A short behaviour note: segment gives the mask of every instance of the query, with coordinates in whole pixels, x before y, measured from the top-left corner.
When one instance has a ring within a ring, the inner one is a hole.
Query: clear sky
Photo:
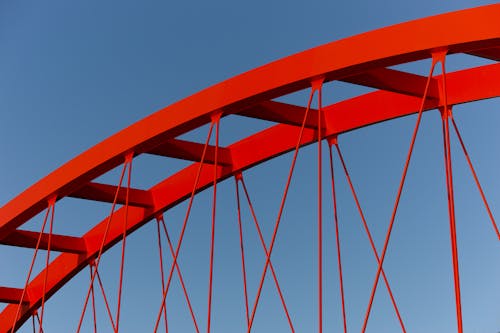
[[[123,128],[161,108],[227,78],[291,54],[358,33],[417,18],[495,2],[491,1],[277,1],[77,1],[0,1],[0,205],[4,205],[17,194],[65,162]],[[424,116],[385,265],[408,332],[455,332],[456,326],[440,120],[437,111]],[[500,247],[455,137],[452,135],[464,321],[465,332],[500,332]],[[316,256],[316,146],[301,151],[273,257],[297,332],[317,331]],[[339,139],[377,246],[381,248],[415,119],[411,116],[346,134]],[[213,332],[243,332],[245,323],[235,206],[234,184],[231,179],[219,186]],[[127,250],[125,290],[121,332],[150,331],[159,306],[158,254],[154,222],[132,235]],[[342,246],[345,271],[348,330],[359,331],[377,266],[336,158]],[[456,117],[494,213],[500,214],[500,189],[498,147],[500,143],[498,99],[455,108]],[[210,189],[197,196],[180,262],[201,330],[205,331],[211,198]],[[244,174],[268,242],[292,155],[286,155]],[[45,332],[71,332],[76,328],[88,282],[86,269],[49,301],[44,322]],[[340,332],[342,327],[329,187],[325,184],[325,332]],[[56,205],[55,232],[78,236],[109,213],[109,205],[67,200]],[[0,285],[22,288],[32,251],[0,246]],[[254,332],[288,332],[288,326],[270,278],[256,317]],[[133,187],[147,188],[187,163],[143,156],[134,162]],[[264,258],[247,206],[243,204],[244,229],[248,251],[249,296],[253,300]],[[380,283],[367,332],[400,332],[385,288]],[[169,327],[175,332],[191,332],[193,328],[176,275],[169,301]],[[221,136],[222,146],[270,124],[247,120],[230,119],[222,121]],[[102,271],[114,312],[119,250],[118,246],[104,257]],[[325,105],[370,90],[336,83],[325,89]],[[185,203],[165,214],[174,241],[177,237],[186,207]],[[459,55],[449,60],[449,71],[485,62]],[[98,298],[99,323],[104,332],[110,330],[102,303]],[[299,93],[282,100],[305,105],[307,93]],[[405,68],[423,74],[428,71],[429,61]],[[206,137],[206,127],[185,137],[200,142]],[[100,178],[100,182],[117,183],[117,171]],[[41,221],[39,216],[24,228],[35,230]],[[90,332],[90,313],[86,314],[85,332]],[[31,332],[30,324],[19,331]],[[164,257],[171,259],[165,247]]]

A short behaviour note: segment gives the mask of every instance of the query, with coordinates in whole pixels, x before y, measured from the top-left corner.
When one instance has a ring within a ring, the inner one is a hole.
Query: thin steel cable
[[[269,250],[261,277],[255,301],[253,307],[251,316],[250,323],[247,333],[250,333],[253,322],[260,297],[263,285],[269,264],[270,259],[274,246],[278,229],[281,219],[282,214],[286,200],[294,169],[300,146],[305,125],[310,108],[312,99],[314,95],[315,90],[316,89],[312,88],[302,124],[300,128],[298,139],[294,152],[291,165],[286,184],[280,205],[270,245]]]
[[[219,115],[216,115],[214,119],[216,127],[215,140],[215,156],[213,168],[214,168],[213,185],[213,197],[212,212],[211,235],[210,258],[209,281],[208,301],[207,322],[207,333],[210,333],[211,325],[212,304],[213,290],[213,271],[214,257],[215,235],[216,208],[217,188],[217,171],[218,163],[217,165],[219,142],[220,113]]]
[[[362,222],[363,227],[368,238],[373,253],[378,264],[380,264],[380,258],[377,250],[370,230],[367,223],[365,216],[349,173],[342,153],[340,147],[337,141],[335,145],[342,166],[352,194],[354,200],[359,214]],[[407,332],[405,326],[390,285],[388,278],[383,268],[381,270],[382,277],[386,286],[390,299],[403,332]]]
[[[125,204],[125,218],[123,226],[122,246],[120,268],[119,283],[117,300],[116,321],[115,333],[118,333],[119,329],[120,316],[121,308],[122,292],[123,280],[123,275],[125,260],[126,238],[126,234],[128,221],[129,203],[129,196],[131,184],[132,163],[133,159],[133,154],[129,154],[126,158],[126,164],[128,164],[128,169],[127,182]]]
[[[450,110],[448,106],[447,99],[446,74],[445,65],[445,60],[444,56],[441,60],[442,76],[442,90],[444,98],[444,105],[442,121],[444,130],[443,135],[445,151],[445,165],[447,182],[449,215],[450,225],[450,234],[452,250],[452,257],[456,311],[458,332],[462,333],[463,329],[462,310],[461,301],[460,278],[459,269],[458,246],[457,241],[455,211],[454,198],[453,179],[449,129],[449,114]]]
[[[430,83],[436,62],[434,58],[432,63],[425,87],[424,93],[421,102],[416,123],[413,132],[410,145],[404,167],[399,186],[393,209],[382,252],[380,257],[380,261],[378,266],[376,275],[367,309],[362,329],[362,333],[365,333],[373,302],[382,268],[391,234],[404,185],[412,154],[423,112],[425,102],[428,92]]]
[[[264,239],[252,202],[250,198],[249,193],[244,180],[242,176],[241,181],[240,179],[248,204],[258,235],[263,249],[266,256],[268,256],[268,250],[265,243]],[[286,304],[286,302],[278,280],[272,260],[270,259],[269,263],[269,267],[271,271],[276,288],[280,298],[291,332],[295,332],[294,326]]]
[[[94,333],[97,333],[97,317],[96,310],[95,297],[94,286],[92,283],[91,289],[91,293],[92,303],[91,301],[92,307],[93,316],[94,326]],[[92,265],[89,265],[89,267],[90,279],[92,276]]]
[[[322,143],[322,124],[321,120],[322,116],[322,89],[320,85],[318,92],[318,122],[317,131],[318,153],[318,304],[318,322],[319,333],[323,333],[323,232],[322,223],[323,225],[322,216]]]
[[[34,315],[36,315],[39,326],[40,328],[41,326],[41,320],[39,315],[37,311],[36,314]],[[44,333],[44,331],[42,327],[41,329],[41,333]]]
[[[99,250],[97,257],[94,261],[95,268],[93,272],[89,287],[87,291],[86,298],[83,307],[78,326],[76,332],[78,333],[80,332],[89,299],[91,286],[92,286],[98,270],[98,266],[104,249],[105,242],[114,213],[117,202],[118,196],[123,180],[127,166],[127,162],[125,160],[121,173],[118,184],[115,194],[113,202],[111,207],[111,211],[108,219]],[[114,323],[113,326],[114,329]]]
[[[482,199],[488,214],[493,227],[497,237],[500,241],[500,232],[494,217],[487,200],[480,182],[474,167],[473,166],[471,159],[461,135],[457,125],[453,116],[453,114],[450,114],[450,118],[452,122],[455,132],[458,138],[467,161]]]
[[[163,255],[160,228],[160,219],[162,219],[162,217],[161,216],[156,218],[157,222],[157,236],[159,255],[160,273],[161,277],[162,293],[165,288],[163,261]],[[165,332],[168,333],[168,325],[167,312],[166,305],[164,305],[163,308],[163,312],[165,327]],[[166,298],[165,301],[166,303]]]
[[[174,258],[169,272],[169,276],[167,280],[167,284],[162,296],[161,305],[157,317],[155,324],[154,332],[156,333],[158,328],[159,323],[165,302],[166,297],[168,293],[169,288],[175,266],[179,253],[182,243],[187,224],[197,187],[204,161],[209,141],[213,128],[213,122],[212,122],[209,129],[207,137],[205,143],[198,169],[189,201],[179,239],[176,249]]]
[[[99,273],[98,270],[95,276],[97,277],[98,284],[100,288],[103,298],[110,322],[114,332],[116,327],[115,325],[110,307],[105,291],[105,289]],[[94,269],[96,270],[97,269],[94,265]]]
[[[250,319],[249,316],[249,306],[248,301],[247,282],[246,273],[245,258],[244,249],[243,232],[241,214],[241,207],[239,191],[239,178],[242,178],[241,173],[235,176],[236,199],[237,203],[237,219],[239,230],[240,249],[241,253],[242,271],[242,275],[244,291],[245,308],[245,312],[247,324],[247,330],[248,328]]]
[[[23,300],[26,294],[30,279],[34,266],[41,241],[45,228],[48,218],[50,211],[53,205],[51,204],[52,200],[48,200],[48,204],[42,225],[34,252],[33,256],[27,276],[25,282],[23,290],[16,310],[16,314],[13,319],[11,333],[14,333],[16,328],[16,321],[19,316]]]
[[[341,302],[343,322],[343,327],[344,333],[347,333],[347,319],[345,307],[345,299],[343,279],[342,263],[341,258],[341,253],[340,238],[338,216],[337,207],[337,203],[335,187],[335,179],[334,172],[333,155],[332,151],[331,144],[329,148],[330,170],[331,179],[332,197],[333,208],[334,218],[334,222],[336,239],[337,259],[338,268],[339,276],[339,285],[341,297]]]
[[[189,296],[185,284],[178,262],[176,262],[176,269],[181,285],[190,313],[196,332],[199,333],[199,328]],[[161,220],[163,228],[172,257],[175,255],[173,246],[164,220],[162,216]]]
[[[47,248],[46,261],[44,279],[42,296],[41,311],[41,315],[39,329],[39,333],[42,333],[43,321],[45,309],[45,300],[48,275],[50,261],[51,245],[52,236],[55,210],[55,197],[51,204],[52,208],[51,211],[51,215],[49,225],[49,231]]]

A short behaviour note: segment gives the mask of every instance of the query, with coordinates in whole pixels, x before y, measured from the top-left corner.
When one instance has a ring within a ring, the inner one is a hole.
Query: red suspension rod
[[[422,116],[425,101],[429,90],[429,87],[433,72],[437,61],[435,57],[440,55],[433,55],[433,60],[427,80],[415,126],[413,132],[407,156],[404,167],[399,186],[394,205],[388,229],[386,235],[377,271],[364,320],[362,331],[364,333],[366,329],[378,283],[390,238],[396,215],[405,181],[417,135]]]

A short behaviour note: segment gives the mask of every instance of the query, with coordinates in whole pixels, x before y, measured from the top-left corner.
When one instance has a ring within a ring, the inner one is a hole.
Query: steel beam
[[[171,139],[166,142],[148,151],[149,154],[162,156],[180,159],[197,162],[201,161],[202,153],[203,155],[204,145],[199,143],[176,139]],[[217,156],[217,164],[227,166],[231,165],[232,163],[230,151],[226,148],[222,147],[218,147]],[[204,159],[204,163],[215,164],[215,153],[216,147],[208,145]]]
[[[0,303],[19,304],[20,301],[22,296],[23,290],[24,289],[6,287],[0,286]],[[27,294],[25,294],[23,298],[23,303],[25,304],[29,304],[29,299]]]
[[[117,190],[117,186],[92,182],[91,182],[70,194],[69,197],[77,198],[102,202],[113,203]],[[130,187],[128,195],[128,204],[132,206],[143,207],[145,208],[154,206],[153,205],[152,197],[149,191],[131,188]],[[127,188],[122,186],[119,190],[116,202],[119,204],[125,204],[127,197]]]
[[[86,247],[85,242],[82,238],[63,235],[53,234],[51,235],[50,246],[51,250],[55,251],[73,253],[81,254],[86,252]],[[0,241],[0,244],[5,245],[28,248],[36,248],[36,246],[40,237],[40,233],[31,231],[21,230],[16,230]],[[41,236],[39,247],[39,249],[47,250],[48,246],[49,234],[45,233]]]
[[[355,84],[373,88],[421,98],[425,88],[427,77],[419,75],[387,68],[378,68],[355,75],[340,79],[342,81]],[[439,99],[439,91],[437,81],[436,79],[431,79],[427,97],[433,99]]]

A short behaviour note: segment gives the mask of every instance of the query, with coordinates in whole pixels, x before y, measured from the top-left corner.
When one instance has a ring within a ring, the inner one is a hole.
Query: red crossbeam
[[[23,289],[7,287],[0,287],[0,302],[3,303],[19,304],[21,302],[21,298],[23,293]],[[22,302],[23,303],[29,304],[29,298],[30,297],[27,296],[23,297]]]
[[[130,188],[119,188],[116,186],[91,182],[70,194],[70,197],[90,200],[111,203],[115,202],[115,195],[117,204],[125,204],[127,200],[127,193],[128,195],[128,205],[147,208],[154,206],[151,194],[149,191]]]
[[[201,161],[201,155],[203,154],[204,146],[203,144],[177,139],[171,139],[147,152],[150,154],[174,158],[197,162]],[[232,163],[230,151],[229,149],[222,147],[218,147],[207,145],[205,156],[204,163],[215,164],[215,155],[217,149],[217,164],[219,165],[230,166]]]
[[[79,254],[86,253],[86,246],[83,238],[63,235],[52,234],[51,243],[51,250],[54,251]],[[0,241],[0,244],[28,248],[35,248],[39,237],[40,237],[40,233],[26,230],[16,230],[11,233],[5,238]],[[45,233],[42,233],[39,246],[39,249],[47,250],[48,244],[49,234]]]

